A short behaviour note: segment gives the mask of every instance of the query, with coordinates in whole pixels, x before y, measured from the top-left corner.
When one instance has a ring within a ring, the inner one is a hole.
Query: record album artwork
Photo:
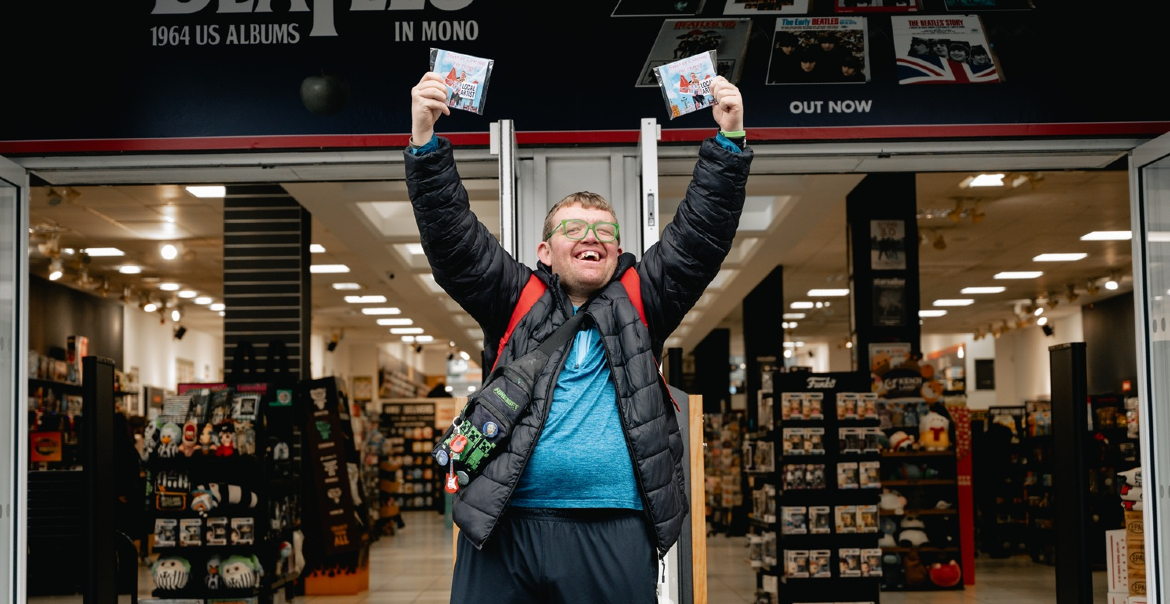
[[[809,9],[809,0],[727,0],[724,10],[724,15],[785,14],[800,15],[807,14]]]
[[[777,18],[766,84],[867,83],[870,75],[866,23],[866,17],[818,17],[817,18],[783,17]]]
[[[891,19],[899,84],[954,84],[997,83],[1002,81],[991,47],[978,15],[913,16],[893,15]]]
[[[835,0],[834,8],[837,13],[847,14],[871,12],[880,13],[910,13],[920,11],[921,0]]]
[[[619,0],[610,16],[617,17],[669,16],[692,16],[698,14],[703,8],[704,0]]]
[[[664,21],[636,84],[639,87],[656,87],[655,69],[672,62],[709,51],[716,52],[715,72],[732,83],[738,83],[752,25],[752,19],[727,19],[707,20],[682,19]]]

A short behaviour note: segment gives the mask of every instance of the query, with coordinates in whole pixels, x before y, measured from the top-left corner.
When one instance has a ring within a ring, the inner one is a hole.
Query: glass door
[[[27,435],[26,425],[27,387],[25,368],[27,329],[24,319],[27,311],[27,238],[28,179],[25,170],[0,156],[0,460],[4,460],[0,465],[0,604],[13,604],[26,602],[24,557],[26,529]]]
[[[1170,483],[1170,441],[1166,437],[1170,432],[1170,135],[1164,135],[1135,149],[1131,156],[1131,212],[1133,228],[1133,248],[1135,308],[1138,350],[1141,450],[1143,473],[1145,553],[1147,597],[1150,602],[1164,601],[1166,590],[1164,571],[1170,550],[1166,532],[1170,527],[1170,507],[1165,500],[1165,489]]]

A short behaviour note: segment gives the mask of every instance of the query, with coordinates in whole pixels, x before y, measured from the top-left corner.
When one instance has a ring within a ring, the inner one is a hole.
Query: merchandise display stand
[[[434,428],[436,408],[435,402],[425,399],[404,399],[383,402],[380,427],[387,444],[383,448],[382,467],[393,474],[384,482],[396,487],[396,491],[383,493],[385,507],[401,510],[431,510],[442,511],[444,504],[443,492],[440,487],[441,475],[435,471],[436,465],[430,454],[440,433]]]
[[[742,411],[729,411],[722,414],[704,414],[704,440],[707,444],[704,450],[704,462],[705,480],[704,491],[710,531],[734,535],[744,535],[745,513],[745,503],[743,493],[742,456],[744,437],[744,420]]]
[[[154,520],[154,551],[160,555],[151,570],[155,585],[153,596],[160,599],[231,600],[252,603],[272,602],[282,589],[288,598],[300,567],[300,435],[296,427],[293,391],[264,384],[179,384],[177,396],[168,397],[158,418],[147,424],[146,433],[148,507]]]
[[[1028,507],[1027,549],[1034,562],[1051,565],[1055,563],[1055,541],[1053,529],[1054,520],[1052,491],[1054,471],[1053,438],[1050,401],[1025,401],[1025,415],[1026,435],[1022,442],[1029,461],[1023,480],[1023,494]]]
[[[774,403],[760,417],[761,437],[752,444],[753,534],[749,536],[753,565],[759,569],[757,600],[786,604],[812,602],[877,602],[880,594],[879,582],[883,571],[878,543],[878,502],[881,485],[877,411],[865,376],[857,373],[777,373],[773,375]]]

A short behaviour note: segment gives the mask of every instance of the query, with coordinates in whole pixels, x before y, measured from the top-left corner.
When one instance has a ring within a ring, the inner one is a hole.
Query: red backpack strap
[[[535,274],[531,274],[530,278],[524,287],[510,318],[506,331],[500,341],[495,360],[493,364],[493,370],[498,363],[503,350],[520,320],[532,307],[546,289],[545,285]]]
[[[648,327],[640,286],[640,277],[634,268],[628,268],[621,277],[620,281],[626,290],[628,297],[637,310],[644,325]],[[660,372],[659,374],[663,383],[664,389],[677,411],[681,412],[681,408],[670,393],[664,378]]]
[[[625,288],[628,297],[637,310],[644,325],[648,326],[644,309],[640,285],[640,277],[634,268],[631,267],[622,274],[620,281]]]

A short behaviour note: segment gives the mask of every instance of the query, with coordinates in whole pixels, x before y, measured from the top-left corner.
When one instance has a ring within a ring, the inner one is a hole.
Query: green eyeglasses
[[[597,222],[591,224],[584,220],[578,219],[567,219],[561,221],[544,241],[548,241],[557,230],[561,229],[566,237],[571,240],[583,240],[591,229],[594,233],[596,238],[599,242],[608,243],[617,240],[619,233],[619,225],[611,222]]]

